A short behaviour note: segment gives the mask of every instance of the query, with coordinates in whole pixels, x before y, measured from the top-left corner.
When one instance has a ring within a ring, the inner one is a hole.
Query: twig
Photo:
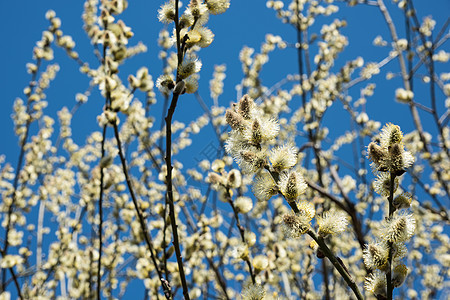
[[[164,293],[167,299],[171,299],[170,287],[165,283],[160,270],[154,253],[154,249],[150,235],[139,207],[137,199],[132,185],[127,166],[126,160],[123,153],[122,146],[119,134],[117,123],[114,123],[113,126],[118,149],[123,171],[124,173],[127,184],[138,218],[142,231],[143,231],[144,239],[149,249],[152,261],[159,278],[164,291]]]
[[[386,272],[387,288],[387,298],[388,300],[392,300],[393,298],[393,288],[394,288],[392,284],[392,272],[391,274],[392,267],[391,265],[393,253],[393,244],[392,242],[388,242],[389,253],[388,256],[388,271]],[[396,175],[392,172],[390,174],[390,182],[389,191],[390,193],[388,198],[389,206],[389,219],[391,218],[395,210],[395,207],[393,206],[394,190],[395,179]]]
[[[13,281],[16,287],[18,295],[21,300],[24,299],[21,292],[20,286],[18,282],[17,277],[12,267],[11,268],[7,268],[10,272],[13,279]],[[3,258],[7,255],[6,254],[3,249],[0,248],[0,251]],[[6,267],[4,270],[6,271]]]
[[[244,228],[240,223],[238,212],[232,201],[231,196],[229,189],[228,190],[227,188],[226,193],[227,200],[231,207],[233,211],[235,220],[236,220],[236,225],[240,233],[241,239],[244,244],[245,242],[245,232]],[[245,260],[249,269],[250,277],[251,275],[252,283],[255,284],[256,282],[255,277],[250,260],[249,258],[245,259]]]
[[[99,251],[97,275],[97,299],[100,300],[101,298],[101,269],[102,247],[102,236],[103,232],[102,228],[103,224],[103,207],[102,202],[103,204],[104,184],[104,166],[103,160],[105,156],[105,147],[106,131],[107,127],[106,123],[103,127],[101,147],[100,171],[100,192],[98,205],[99,207]]]
[[[33,119],[30,115],[31,103],[30,99],[28,96],[26,112],[28,116],[25,126],[25,130],[20,142],[20,151],[13,183],[13,192],[12,201],[8,208],[6,220],[5,239],[4,237],[5,243],[1,253],[7,254],[9,243],[8,238],[11,227],[11,216],[13,212],[16,200],[17,190],[19,182],[19,177],[22,167],[25,154],[25,146],[27,142],[31,123],[32,123]],[[36,80],[41,63],[41,59],[37,59],[36,64],[37,68],[33,75],[28,87],[32,91],[28,94],[31,95],[33,90],[36,85]],[[2,280],[1,287],[0,291],[4,291],[6,287],[5,288],[6,276],[6,268],[2,272]],[[15,271],[11,270],[12,274]]]
[[[172,164],[171,160],[172,152],[171,154],[172,140],[172,127],[171,129],[173,115],[175,111],[176,106],[179,96],[179,94],[174,93],[171,102],[168,112],[166,119],[165,117],[166,123],[166,157],[165,157],[167,169],[166,181],[167,187],[168,200],[169,208],[169,212],[174,241],[173,242],[175,249],[176,255],[180,276],[181,281],[183,288],[183,294],[186,300],[189,299],[188,286],[187,288],[186,277],[184,271],[178,235],[175,212],[175,209],[173,197],[172,169]]]
[[[323,254],[327,257],[343,278],[351,289],[352,289],[357,299],[360,300],[364,299],[358,287],[355,282],[351,277],[349,273],[346,271],[344,267],[338,260],[327,246],[323,240],[323,239],[319,237],[310,229],[309,229],[307,233],[312,238],[316,241],[320,248]]]

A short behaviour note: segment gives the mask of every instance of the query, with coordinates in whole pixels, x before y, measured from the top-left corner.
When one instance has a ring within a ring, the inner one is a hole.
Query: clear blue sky
[[[95,58],[87,37],[82,28],[83,1],[39,0],[0,0],[0,34],[2,40],[0,48],[0,89],[1,93],[0,126],[0,153],[7,156],[6,160],[14,165],[17,160],[18,146],[10,116],[14,99],[23,96],[23,89],[28,83],[30,76],[26,72],[25,64],[32,61],[32,50],[48,23],[44,16],[47,9],[53,9],[62,20],[62,29],[65,34],[71,35],[77,44],[76,49],[83,60],[94,62]],[[231,7],[225,14],[211,17],[208,25],[215,34],[215,40],[211,46],[200,51],[200,58],[203,63],[199,92],[208,104],[212,104],[209,95],[209,84],[214,64],[227,64],[227,78],[225,82],[225,92],[220,101],[221,105],[228,106],[231,101],[236,101],[235,86],[243,76],[238,58],[240,49],[245,45],[256,48],[257,53],[266,33],[280,35],[289,43],[296,43],[296,34],[292,27],[281,23],[276,17],[273,10],[266,8],[265,1],[255,0],[231,0]],[[129,0],[129,8],[120,16],[136,35],[130,40],[130,44],[134,45],[141,41],[148,46],[148,52],[129,60],[120,72],[124,79],[130,74],[134,74],[142,65],[147,66],[155,80],[161,73],[161,62],[157,60],[159,49],[157,45],[157,36],[163,25],[157,21],[157,10],[164,1],[148,0]],[[367,61],[381,61],[387,54],[387,50],[372,47],[372,41],[379,33],[389,40],[389,36],[380,14],[376,8],[364,7],[349,9],[340,3],[341,12],[337,15],[347,20],[348,26],[343,31],[349,38],[349,45],[339,61],[343,62],[361,56]],[[55,49],[55,58],[62,68],[47,93],[48,108],[47,113],[56,119],[56,111],[65,106],[71,108],[75,103],[75,94],[86,90],[90,81],[78,72],[78,66],[60,49]],[[393,102],[395,88],[399,86],[399,80],[386,81],[383,72],[375,80],[378,86],[373,97],[368,100],[367,109],[371,117],[383,123],[392,122],[401,125],[402,129],[407,132],[413,129],[407,108]],[[269,86],[283,78],[288,73],[293,74],[298,73],[296,50],[291,48],[282,51],[276,50],[263,72],[263,84]],[[92,97],[79,111],[73,122],[73,130],[75,141],[81,144],[87,135],[94,130],[99,130],[96,120],[104,101],[98,97]],[[432,15],[437,21],[437,27],[442,26],[450,12],[450,0],[416,0],[415,4],[420,16]],[[180,100],[174,120],[189,122],[201,114],[202,110],[193,97],[185,95]],[[322,18],[318,20],[317,25],[332,21],[335,17],[326,19]],[[153,111],[159,118],[162,105],[156,105]],[[207,138],[199,141],[200,149],[208,144]],[[344,127],[340,127],[337,122],[333,128],[340,134]],[[398,70],[397,62],[391,62],[390,70]],[[192,165],[196,162],[191,158],[187,159],[186,165]],[[399,34],[403,36],[403,24],[399,23]],[[387,108],[385,99],[391,100]],[[440,67],[450,69],[448,64]],[[354,99],[359,89],[355,89]],[[144,294],[139,291],[137,297]],[[442,108],[444,103],[437,103]],[[162,98],[158,92],[158,100]]]

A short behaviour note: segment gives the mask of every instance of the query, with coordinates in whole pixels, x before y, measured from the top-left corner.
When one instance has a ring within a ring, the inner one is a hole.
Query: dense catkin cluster
[[[416,228],[416,222],[414,216],[406,210],[410,207],[412,196],[408,193],[402,193],[394,197],[399,184],[399,177],[403,175],[406,168],[410,167],[413,163],[414,159],[410,152],[405,150],[403,144],[403,135],[399,126],[389,123],[383,127],[379,138],[381,143],[371,142],[368,147],[368,157],[372,162],[372,167],[377,176],[374,186],[376,192],[387,199],[389,207],[389,211],[388,216],[383,223],[383,227],[378,237],[379,241],[367,245],[363,252],[363,256],[366,267],[375,271],[366,278],[365,284],[365,288],[376,295],[385,298],[388,294],[392,295],[392,289],[401,286],[405,280],[408,272],[406,265],[402,262],[402,258],[406,256],[407,252],[405,243],[413,236]],[[389,286],[393,286],[388,290],[387,280],[391,281]]]
[[[183,81],[183,85],[180,89],[179,93],[193,93],[197,91],[198,87],[198,74],[201,68],[202,64],[198,58],[196,53],[198,49],[208,47],[214,39],[214,33],[206,26],[210,15],[216,15],[224,13],[230,7],[230,0],[224,0],[205,1],[201,0],[191,0],[182,14],[180,14],[179,19],[175,21],[176,11],[175,13],[176,6],[174,0],[170,0],[162,5],[158,11],[158,18],[162,23],[169,24],[175,23],[179,26],[173,29],[172,37],[163,39],[168,42],[167,48],[174,46],[179,51],[187,52],[189,50],[188,56],[181,61],[177,60],[177,64],[174,68],[177,74],[176,79],[169,71],[161,75],[157,80],[156,85],[161,92],[166,95],[175,88],[174,79],[176,82]],[[164,57],[168,56],[165,52]]]
[[[258,106],[249,95],[244,95],[239,102],[226,112],[226,121],[232,129],[226,143],[226,151],[232,155],[245,174],[256,175],[252,185],[252,190],[257,199],[263,202],[278,194],[282,196],[293,210],[283,214],[280,219],[281,229],[285,236],[290,239],[296,239],[307,233],[316,239],[316,235],[311,224],[316,215],[315,205],[310,201],[301,200],[302,195],[306,192],[308,186],[299,168],[296,168],[298,157],[297,150],[293,143],[287,143],[280,146],[272,146],[275,142],[279,129],[279,122]],[[318,235],[320,239],[344,232],[348,224],[348,217],[344,211],[332,209],[317,217]],[[211,182],[219,183],[225,188],[224,177],[212,172],[209,177]],[[259,295],[251,298],[248,294],[256,289],[255,285],[251,285],[242,292],[243,299],[260,299]],[[258,260],[256,256],[253,264],[257,272],[261,265],[265,265],[265,259]],[[329,248],[321,250],[328,251],[327,255],[331,256]],[[320,252],[318,244],[314,251]]]
[[[230,136],[226,142],[226,151],[232,155],[244,172],[249,173],[255,173],[264,168],[267,164],[268,153],[267,152],[267,143],[273,140],[277,136],[279,129],[279,125],[277,121],[264,115],[262,111],[257,107],[252,98],[245,94],[241,99],[232,109],[227,110],[226,115],[226,120],[232,129]]]
[[[412,166],[414,159],[410,152],[406,151],[402,142],[403,134],[401,131],[399,126],[388,123],[383,128],[380,137],[381,142],[378,144],[374,142],[370,143],[368,147],[368,157],[373,162],[372,165],[375,170],[382,172],[392,172],[398,175],[402,175],[408,167]]]

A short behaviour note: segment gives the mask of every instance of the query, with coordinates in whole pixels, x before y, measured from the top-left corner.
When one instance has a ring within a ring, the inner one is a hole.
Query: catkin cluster
[[[158,18],[162,23],[169,24],[175,23],[172,36],[164,39],[167,43],[163,42],[162,44],[167,44],[167,49],[174,45],[179,53],[187,53],[186,57],[178,57],[175,68],[177,73],[176,80],[171,72],[166,72],[157,79],[156,85],[163,94],[168,95],[173,89],[177,94],[184,93],[195,93],[198,88],[198,73],[202,67],[202,63],[198,58],[196,52],[198,49],[207,47],[214,41],[214,33],[206,26],[210,15],[216,15],[224,13],[230,6],[230,0],[211,0],[213,1],[192,0],[182,14],[176,19],[177,14],[175,1],[171,0],[161,6],[158,12]],[[175,89],[177,82],[183,82],[177,86],[179,90]]]
[[[376,241],[367,245],[363,252],[364,263],[368,269],[373,270],[371,274],[366,277],[365,288],[376,295],[385,297],[388,293],[388,284],[387,280],[390,280],[389,286],[393,288],[401,286],[405,280],[408,272],[408,269],[402,260],[408,253],[405,243],[413,236],[415,229],[415,219],[412,214],[407,211],[411,203],[412,197],[407,193],[402,193],[394,197],[399,184],[399,178],[414,161],[412,154],[404,149],[402,142],[403,136],[399,126],[389,123],[383,127],[380,136],[380,143],[371,142],[368,147],[368,156],[372,163],[372,167],[377,177],[375,184],[375,191],[381,195],[388,198],[389,206],[389,215],[383,223],[383,230]]]

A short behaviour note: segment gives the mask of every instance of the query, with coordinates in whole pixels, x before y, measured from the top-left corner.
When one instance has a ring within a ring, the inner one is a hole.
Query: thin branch
[[[7,268],[10,272],[14,283],[15,284],[18,295],[21,300],[24,299],[22,295],[20,286],[18,282],[17,276],[16,276],[13,268],[11,267],[12,268]],[[0,252],[3,258],[7,255],[4,251],[4,250],[0,248]],[[4,269],[5,271],[6,269],[6,268]]]
[[[307,234],[316,241],[320,248],[323,254],[327,257],[349,286],[353,291],[357,299],[360,300],[364,299],[358,287],[355,282],[347,271],[345,267],[341,264],[335,256],[327,246],[322,238],[317,236],[310,228],[307,233]]]
[[[393,298],[393,288],[394,288],[392,284],[392,271],[391,273],[392,267],[391,265],[393,253],[393,244],[392,242],[388,242],[389,251],[388,260],[388,271],[386,272],[387,288],[387,298],[388,300],[392,300]],[[394,194],[394,189],[395,179],[396,175],[392,172],[390,174],[390,182],[389,191],[390,191],[388,199],[389,205],[389,219],[391,218],[395,210],[395,208],[393,204]]]
[[[226,197],[228,202],[233,210],[234,218],[236,221],[236,225],[239,231],[241,238],[242,242],[245,243],[245,230],[243,226],[240,223],[238,212],[232,201],[231,196],[229,189],[227,189],[226,192]],[[244,261],[246,261],[252,281],[253,284],[257,283],[256,282],[255,275],[249,258],[248,258]]]
[[[119,134],[117,123],[114,123],[113,126],[118,149],[122,167],[133,204],[135,208],[142,231],[143,231],[144,239],[149,249],[152,261],[161,283],[165,295],[167,299],[171,299],[172,296],[170,291],[170,287],[166,283],[159,268],[154,251],[153,244],[144,219],[139,206],[129,174],[125,157],[122,149],[122,145]]]
[[[101,146],[100,172],[100,192],[98,205],[99,207],[99,253],[97,275],[97,299],[100,300],[101,298],[101,269],[102,247],[102,239],[103,229],[102,231],[103,223],[103,207],[102,202],[103,204],[104,184],[104,165],[103,161],[105,157],[105,147],[106,131],[107,127],[106,123],[103,127]]]

